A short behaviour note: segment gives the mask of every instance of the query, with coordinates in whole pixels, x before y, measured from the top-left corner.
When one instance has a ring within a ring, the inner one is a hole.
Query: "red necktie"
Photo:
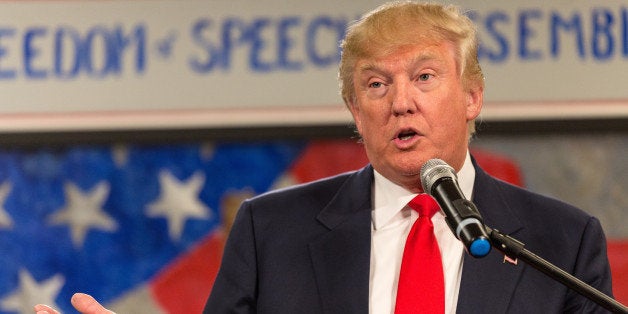
[[[440,251],[434,233],[431,218],[440,208],[432,197],[426,194],[420,194],[410,201],[408,205],[419,213],[419,217],[414,224],[409,234],[405,245],[399,279],[395,310],[395,314],[422,313],[444,313],[444,276]]]

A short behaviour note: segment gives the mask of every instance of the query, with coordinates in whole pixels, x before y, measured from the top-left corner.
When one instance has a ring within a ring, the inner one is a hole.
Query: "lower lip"
[[[396,147],[400,149],[407,149],[413,146],[419,140],[419,136],[418,135],[414,135],[406,139],[395,138],[393,141]]]

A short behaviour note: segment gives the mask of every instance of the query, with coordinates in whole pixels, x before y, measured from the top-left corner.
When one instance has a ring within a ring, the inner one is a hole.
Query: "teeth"
[[[411,138],[413,136],[411,135],[401,135],[399,138],[402,140],[407,140]]]

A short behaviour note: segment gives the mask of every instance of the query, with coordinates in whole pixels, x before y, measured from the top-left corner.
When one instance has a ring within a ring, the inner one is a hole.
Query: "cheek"
[[[468,117],[467,111],[460,98],[448,98],[440,102],[439,106],[435,106],[436,110],[429,112],[429,116],[424,117],[430,121],[430,126],[435,133],[433,134],[437,136],[439,141],[445,142],[450,141],[461,133],[466,133],[466,128]]]
[[[363,138],[375,139],[384,134],[384,130],[386,129],[386,124],[383,112],[371,111],[362,111],[360,118],[360,126],[359,130]]]
[[[368,133],[380,127],[382,122],[382,118],[384,113],[376,110],[377,106],[365,107],[364,105],[357,109],[353,109],[352,114],[358,131],[364,138],[364,132]]]
[[[448,120],[450,124],[454,123],[458,123],[462,120],[466,121],[468,117],[468,112],[466,104],[466,98],[462,95],[458,95],[455,97],[451,97],[442,103],[448,104],[442,107],[441,117]]]

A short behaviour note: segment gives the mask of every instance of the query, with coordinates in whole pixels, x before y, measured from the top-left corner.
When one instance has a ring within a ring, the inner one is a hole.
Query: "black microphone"
[[[477,258],[486,256],[491,251],[491,244],[480,214],[475,205],[470,201],[465,198],[457,182],[457,176],[453,168],[443,161],[439,159],[430,159],[421,168],[420,174],[423,190],[434,198],[444,212],[446,217],[445,220],[451,230],[458,239],[463,243],[466,250],[470,255]]]

